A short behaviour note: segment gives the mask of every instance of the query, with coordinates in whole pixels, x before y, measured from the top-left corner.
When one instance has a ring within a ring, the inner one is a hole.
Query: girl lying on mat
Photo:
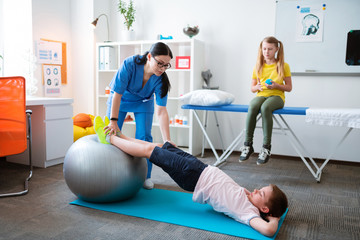
[[[264,235],[268,236],[272,236],[277,232],[279,218],[284,214],[288,206],[287,197],[276,185],[265,186],[259,190],[255,189],[252,193],[240,186],[232,179],[222,171],[216,167],[210,166],[202,162],[195,157],[177,148],[168,142],[163,144],[147,142],[128,137],[119,132],[115,135],[111,134],[107,134],[109,129],[98,115],[95,119],[94,127],[100,142],[106,144],[112,144],[132,156],[148,158],[152,163],[160,167],[182,188],[187,191],[193,192],[193,201],[204,204],[206,203],[211,205],[215,211],[221,212],[233,218],[237,221],[250,226]],[[265,221],[260,215],[265,216]]]

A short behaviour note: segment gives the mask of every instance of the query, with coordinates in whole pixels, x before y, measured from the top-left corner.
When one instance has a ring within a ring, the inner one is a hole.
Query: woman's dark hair
[[[149,52],[153,57],[157,56],[162,55],[170,56],[172,60],[173,56],[173,55],[171,50],[168,45],[165,44],[161,42],[157,42],[151,46],[150,50],[146,52],[142,55],[137,55],[135,59],[135,63],[140,65],[144,65],[147,61],[147,56]],[[161,98],[165,97],[170,89],[171,85],[167,75],[165,71],[161,76],[163,76],[162,77]]]

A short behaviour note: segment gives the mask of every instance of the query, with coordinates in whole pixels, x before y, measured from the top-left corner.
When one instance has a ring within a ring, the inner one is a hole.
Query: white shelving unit
[[[189,110],[185,110],[181,109],[181,103],[178,98],[182,95],[194,90],[202,87],[203,81],[201,77],[201,73],[204,69],[204,45],[200,40],[192,39],[179,41],[173,40],[162,40],[171,48],[173,55],[171,62],[172,67],[166,71],[171,84],[171,88],[168,96],[167,109],[170,117],[174,118],[176,114],[187,117],[188,121],[188,125],[170,125],[170,132],[172,140],[180,147],[184,147],[190,153],[196,155],[201,153],[202,134],[200,128]],[[156,41],[133,41],[129,42],[96,43],[96,111],[97,115],[104,116],[106,113],[106,103],[108,96],[105,95],[105,89],[109,84],[119,68],[127,57],[138,54],[145,54]],[[176,56],[190,56],[190,69],[176,69]],[[156,113],[154,115],[152,134],[154,141],[161,142],[162,140]],[[135,122],[128,122],[124,124],[122,131],[130,136],[134,136],[135,132]],[[99,60],[106,58],[105,62]]]

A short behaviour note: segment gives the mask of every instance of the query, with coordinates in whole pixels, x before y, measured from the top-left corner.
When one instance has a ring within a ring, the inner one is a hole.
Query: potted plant
[[[130,0],[128,5],[124,0],[119,0],[118,5],[118,11],[119,11],[121,15],[123,15],[125,20],[124,24],[125,24],[127,30],[130,31],[134,22],[135,22],[135,14],[136,10],[134,8],[133,2],[134,1]]]

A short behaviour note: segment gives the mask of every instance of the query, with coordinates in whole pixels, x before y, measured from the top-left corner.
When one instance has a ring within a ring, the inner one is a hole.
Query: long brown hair
[[[279,76],[280,79],[284,79],[285,76],[284,71],[284,48],[282,42],[276,39],[275,37],[270,36],[265,38],[261,41],[258,51],[258,55],[255,69],[256,67],[257,76],[261,76],[264,63],[265,63],[264,57],[262,52],[262,48],[263,42],[268,42],[266,43],[274,44],[278,49],[277,55],[275,59],[277,63],[277,72]]]

